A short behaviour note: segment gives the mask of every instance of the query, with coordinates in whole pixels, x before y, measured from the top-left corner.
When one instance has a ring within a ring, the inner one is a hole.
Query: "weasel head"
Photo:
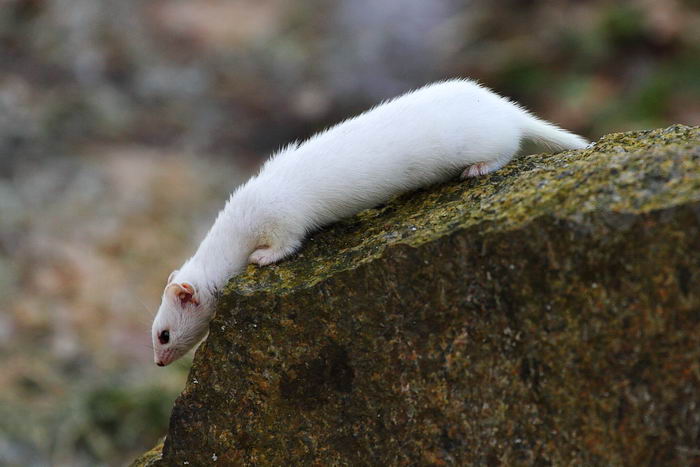
[[[152,336],[154,351],[154,361],[159,366],[165,366],[180,358],[203,338],[207,331],[210,318],[209,307],[207,301],[203,300],[196,286],[188,282],[169,281],[163,293],[162,301],[152,326]]]

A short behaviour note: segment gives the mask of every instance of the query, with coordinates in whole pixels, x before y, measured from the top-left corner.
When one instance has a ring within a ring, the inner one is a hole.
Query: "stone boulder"
[[[406,195],[311,235],[300,254],[275,266],[249,269],[231,280],[222,295],[207,340],[198,349],[186,387],[174,406],[165,442],[134,465],[357,465],[572,464],[595,465],[700,463],[700,129],[677,125],[666,129],[609,135],[589,149],[519,157],[505,168],[483,178],[448,183]]]

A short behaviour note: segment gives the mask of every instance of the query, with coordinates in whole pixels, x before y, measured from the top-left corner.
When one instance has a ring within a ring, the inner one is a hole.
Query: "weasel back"
[[[270,203],[283,206],[285,214],[299,217],[317,227],[373,206],[401,193],[448,179],[475,165],[477,169],[465,172],[466,176],[481,175],[504,166],[519,149],[522,138],[529,138],[554,148],[577,148],[585,146],[585,140],[538,119],[517,105],[482,86],[470,80],[452,80],[430,85],[398,97],[336,125],[300,144],[282,150],[265,164],[256,183],[275,187]]]

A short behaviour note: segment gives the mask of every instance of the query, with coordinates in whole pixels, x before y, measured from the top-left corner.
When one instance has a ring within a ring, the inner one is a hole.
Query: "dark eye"
[[[168,330],[164,330],[159,334],[158,339],[161,344],[167,344],[169,341],[169,332]]]

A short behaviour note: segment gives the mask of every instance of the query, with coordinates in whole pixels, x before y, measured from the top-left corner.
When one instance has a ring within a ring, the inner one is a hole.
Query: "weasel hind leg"
[[[302,243],[298,240],[295,240],[277,245],[266,245],[258,246],[249,257],[249,263],[265,266],[276,262],[292,254],[299,249]]]
[[[463,180],[472,177],[482,176],[499,169],[505,165],[508,160],[503,161],[503,160],[498,159],[496,160],[476,163],[471,165],[464,169],[460,177]]]

